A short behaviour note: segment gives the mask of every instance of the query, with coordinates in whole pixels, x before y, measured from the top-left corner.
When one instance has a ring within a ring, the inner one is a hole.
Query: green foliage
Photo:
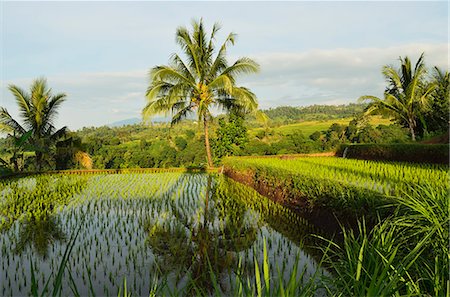
[[[30,88],[30,94],[15,85],[10,85],[9,89],[18,104],[23,124],[20,124],[17,120],[13,119],[5,108],[0,108],[0,126],[3,127],[3,131],[13,131],[16,135],[23,135],[32,130],[32,136],[26,141],[32,146],[35,153],[36,164],[36,168],[39,172],[46,165],[48,169],[52,167],[51,159],[53,158],[55,144],[66,132],[66,127],[56,130],[54,123],[60,105],[65,101],[66,95],[62,93],[53,95],[45,79],[42,78],[34,80]]]
[[[396,161],[420,163],[426,163],[449,164],[449,144],[432,144],[434,145],[426,144],[356,144],[348,145],[344,144],[339,147],[337,151],[337,155],[352,159],[375,160]]]
[[[358,235],[352,231],[344,230],[344,239],[341,244],[331,243],[333,247],[330,253],[326,254],[326,263],[336,272],[336,277],[331,280],[330,290],[334,290],[348,296],[446,296],[450,287],[449,276],[448,219],[448,210],[449,206],[448,191],[443,188],[425,184],[414,188],[411,192],[394,198],[392,206],[398,208],[392,216],[376,225],[372,230],[367,230],[364,221],[360,222]]]
[[[353,117],[357,114],[362,113],[367,104],[359,104],[351,103],[347,105],[314,105],[303,107],[299,107],[283,106],[269,109],[263,111],[272,121],[284,123],[285,124],[295,122],[301,120],[303,121],[336,119]]]
[[[432,99],[427,109],[423,113],[418,124],[418,130],[421,137],[427,136],[427,134],[431,134],[448,133],[449,126],[450,104],[450,75],[448,71],[445,72],[434,66],[433,71],[433,76],[431,82],[432,84],[436,85],[436,89],[431,95]]]
[[[388,84],[387,88],[382,99],[372,96],[362,96],[359,100],[365,100],[371,102],[366,110],[366,114],[382,113],[391,115],[395,117],[398,123],[405,127],[409,128],[411,139],[415,142],[418,129],[418,121],[429,107],[432,100],[432,95],[435,91],[437,86],[434,82],[430,83],[426,83],[426,70],[424,62],[424,54],[422,54],[413,68],[409,57],[400,58],[401,65],[400,69],[396,70],[391,66],[384,66],[382,72]]]
[[[352,215],[368,215],[373,218],[374,214],[378,213],[378,223],[370,230],[363,217],[356,232],[343,227],[343,241],[334,241],[318,236],[324,240],[326,246],[319,244],[323,252],[325,265],[332,272],[332,276],[324,279],[324,285],[329,295],[334,296],[447,296],[450,289],[450,284],[448,272],[450,259],[448,243],[449,231],[448,227],[449,189],[446,166],[428,165],[417,165],[402,163],[374,162],[333,158],[302,158],[291,160],[285,160],[261,158],[230,158],[225,161],[228,170],[233,170],[252,177],[251,182],[257,189],[260,182],[271,194],[282,190],[287,197],[292,197],[294,205],[298,205],[299,200],[311,200],[322,195],[327,196],[322,199],[322,205],[332,205],[334,209],[348,206],[356,212]],[[379,193],[368,213],[365,214],[367,198],[371,191]],[[333,187],[327,188],[327,182],[334,183]],[[359,193],[351,187],[360,189]]]
[[[182,151],[183,150],[187,147],[188,142],[183,137],[177,136],[175,139],[175,143],[178,149]]]
[[[226,111],[237,110],[246,113],[256,111],[258,106],[256,96],[248,88],[237,86],[236,79],[239,75],[258,72],[259,66],[255,61],[245,57],[239,59],[230,65],[226,58],[226,52],[229,45],[234,45],[236,34],[230,33],[218,50],[216,50],[215,39],[220,27],[217,23],[213,26],[211,34],[207,34],[202,20],[192,22],[192,32],[184,27],[179,27],[176,32],[176,39],[185,56],[185,61],[177,54],[173,54],[169,65],[154,66],[150,72],[151,82],[146,94],[148,102],[142,111],[144,118],[148,118],[155,115],[168,112],[172,114],[171,124],[178,123],[192,113],[196,113],[199,122],[203,124],[208,165],[213,166],[208,133],[208,124],[212,119],[211,108],[219,108]]]
[[[238,155],[240,154],[240,152],[248,142],[247,129],[244,125],[244,120],[243,116],[233,112],[229,114],[228,122],[223,118],[219,119],[219,126],[216,131],[217,136],[213,143],[213,147],[214,155],[218,160],[225,156]]]

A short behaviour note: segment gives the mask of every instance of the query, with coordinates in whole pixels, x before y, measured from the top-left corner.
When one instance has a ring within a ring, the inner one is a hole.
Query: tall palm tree
[[[366,110],[366,114],[385,113],[392,115],[403,125],[409,128],[412,140],[416,141],[416,136],[417,120],[420,116],[422,112],[428,108],[429,102],[432,94],[435,88],[435,84],[426,84],[425,80],[426,74],[426,70],[424,62],[424,55],[423,52],[413,69],[409,58],[405,57],[404,59],[400,57],[401,67],[398,71],[391,66],[384,66],[382,72],[386,80],[389,84],[384,93],[384,100],[374,96],[365,95],[358,99],[362,101],[367,100],[371,102]]]
[[[207,157],[209,167],[213,167],[208,131],[208,125],[212,118],[211,109],[218,108],[228,111],[233,108],[237,108],[246,112],[257,110],[258,105],[256,96],[247,88],[236,85],[236,76],[248,73],[256,73],[259,69],[259,65],[254,61],[245,57],[239,59],[230,66],[227,60],[226,52],[229,45],[234,45],[236,34],[230,33],[217,51],[214,43],[216,35],[220,28],[219,24],[214,25],[209,36],[205,30],[202,20],[192,22],[192,31],[180,26],[176,31],[176,41],[180,46],[186,58],[186,62],[176,53],[171,56],[169,65],[156,66],[150,70],[151,82],[146,94],[148,102],[143,111],[143,117],[147,119],[156,114],[171,112],[172,116],[172,126],[196,111],[199,122],[203,124]]]
[[[30,93],[26,92],[16,85],[9,85],[9,90],[13,95],[18,105],[23,124],[21,124],[10,115],[6,108],[0,107],[0,127],[2,131],[13,130],[18,136],[23,135],[29,131],[33,131],[29,140],[30,144],[34,147],[36,162],[36,167],[38,171],[42,169],[45,154],[50,152],[52,147],[56,142],[60,138],[66,133],[67,127],[56,130],[54,123],[59,107],[65,100],[67,94],[61,93],[53,95],[44,78],[40,78],[33,81],[30,88]]]

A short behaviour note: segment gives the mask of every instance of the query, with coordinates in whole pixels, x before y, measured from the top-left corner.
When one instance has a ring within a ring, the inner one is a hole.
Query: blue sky
[[[66,92],[69,98],[62,107],[57,124],[76,129],[85,126],[97,126],[128,118],[138,117],[145,102],[144,94],[148,83],[147,71],[154,65],[167,63],[171,53],[180,52],[173,38],[177,26],[189,26],[191,19],[202,17],[209,27],[215,22],[221,23],[222,29],[218,41],[231,31],[238,33],[238,42],[229,52],[230,61],[242,56],[250,57],[261,63],[261,73],[240,78],[239,83],[249,87],[257,94],[262,108],[284,105],[303,106],[313,104],[335,104],[353,102],[361,95],[367,94],[381,96],[385,85],[380,70],[384,64],[397,64],[399,56],[409,55],[414,60],[424,51],[427,65],[448,69],[448,37],[449,11],[448,2],[338,2],[90,2],[31,2],[1,1],[1,104],[16,116],[17,112],[12,96],[6,90],[8,83],[27,88],[34,77],[46,76],[54,92]]]

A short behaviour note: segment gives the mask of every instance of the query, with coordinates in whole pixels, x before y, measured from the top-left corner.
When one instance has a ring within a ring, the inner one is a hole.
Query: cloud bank
[[[380,71],[382,66],[389,64],[397,67],[399,56],[408,56],[415,62],[422,52],[425,52],[425,61],[429,68],[436,66],[448,70],[448,44],[423,44],[415,43],[385,48],[341,48],[334,50],[323,50],[319,49],[297,52],[258,53],[250,56],[261,64],[261,73],[241,78],[239,83],[252,89],[259,98],[261,108],[266,108],[284,105],[301,106],[316,104],[338,104],[355,102],[359,96],[367,94],[381,96],[386,85]],[[66,92],[69,98],[62,106],[58,122],[75,129],[85,126],[98,126],[128,118],[139,117],[145,102],[145,92],[149,82],[148,70],[143,69],[124,72],[103,72],[55,75],[47,78],[49,84],[55,92]],[[15,103],[4,87],[2,88],[2,104],[15,113]],[[30,85],[32,78],[3,82],[6,84],[15,84],[25,88]],[[235,58],[230,57],[230,62]]]

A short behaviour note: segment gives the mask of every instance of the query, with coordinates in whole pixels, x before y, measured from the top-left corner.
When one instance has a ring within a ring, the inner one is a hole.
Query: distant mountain
[[[130,119],[126,119],[119,121],[114,122],[106,126],[113,127],[119,127],[123,126],[130,125],[138,124],[142,122],[142,119],[138,118],[128,118]],[[161,116],[157,117],[153,117],[151,121],[154,122],[168,122],[170,121],[170,117],[164,117]]]
[[[113,127],[119,127],[128,125],[132,125],[137,124],[141,122],[141,119],[137,118],[129,118],[131,119],[126,119],[119,121],[114,122],[106,126]]]

